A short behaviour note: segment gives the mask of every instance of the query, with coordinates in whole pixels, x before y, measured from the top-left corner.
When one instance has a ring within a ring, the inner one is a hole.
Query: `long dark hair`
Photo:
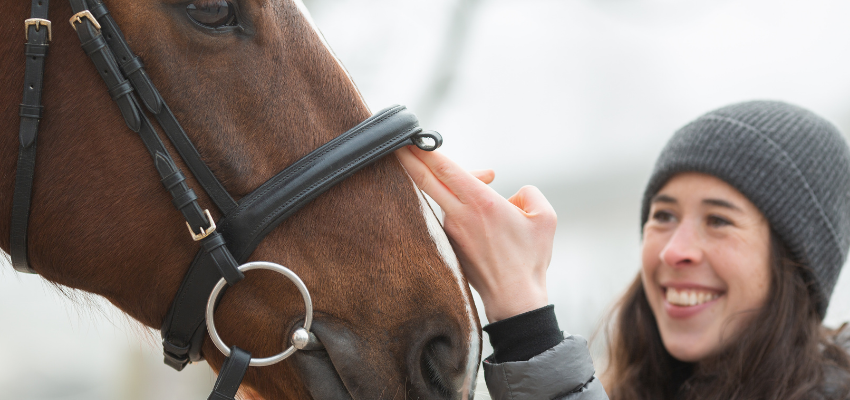
[[[846,352],[833,339],[835,332],[823,327],[812,296],[808,268],[790,260],[786,247],[772,234],[772,280],[765,308],[754,310],[752,320],[718,354],[694,364],[678,361],[669,354],[664,347],[639,275],[615,307],[607,327],[609,365],[603,380],[611,400],[658,399],[704,400],[759,399],[850,399],[850,361]]]

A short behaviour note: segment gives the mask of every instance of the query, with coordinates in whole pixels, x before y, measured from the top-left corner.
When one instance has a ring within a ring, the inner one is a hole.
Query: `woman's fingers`
[[[539,189],[534,186],[524,186],[514,195],[507,200],[525,212],[530,215],[546,215],[556,219],[556,214],[552,206]]]
[[[486,170],[472,170],[468,172],[482,182],[486,184],[491,184],[495,177],[495,171],[488,169]]]
[[[416,185],[433,199],[443,208],[447,208],[452,207],[460,203],[456,196],[444,185],[437,178],[426,164],[415,155],[411,151],[408,146],[395,151],[396,155],[413,180]]]
[[[423,162],[429,168],[433,175],[453,193],[462,204],[470,204],[477,203],[491,199],[495,196],[501,197],[484,183],[439,152],[427,152],[412,146],[408,146],[411,153]]]

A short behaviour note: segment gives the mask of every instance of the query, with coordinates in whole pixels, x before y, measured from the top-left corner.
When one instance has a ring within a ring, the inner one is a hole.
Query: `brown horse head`
[[[467,398],[479,359],[479,324],[467,285],[438,222],[397,160],[388,156],[328,191],[275,229],[249,258],[282,264],[299,275],[311,291],[315,312],[314,330],[327,351],[300,352],[278,365],[250,368],[244,384],[267,399],[409,398]],[[370,116],[353,82],[321,38],[299,0],[108,0],[107,5],[134,51],[145,61],[148,73],[210,167],[236,199],[243,197],[289,164]],[[45,115],[41,122],[29,235],[29,264],[48,281],[100,295],[146,326],[159,328],[198,247],[189,237],[181,215],[174,209],[138,136],[126,128],[120,113],[66,20],[73,14],[67,2],[54,0],[50,11],[53,27],[43,92]],[[266,271],[251,271],[243,282],[227,290],[216,312],[216,325],[225,342],[248,350],[258,358],[282,352],[291,331],[302,323],[305,308],[296,288],[283,277]],[[23,23],[0,25],[2,36],[0,70],[0,126],[6,127],[0,142],[0,247],[9,252],[9,225],[18,146],[18,113],[24,73]],[[6,19],[21,22],[29,16],[28,1],[7,3]],[[207,338],[202,351],[213,368],[220,368],[224,357]],[[207,198],[201,198],[202,206],[215,209]],[[197,194],[204,192],[190,180]]]

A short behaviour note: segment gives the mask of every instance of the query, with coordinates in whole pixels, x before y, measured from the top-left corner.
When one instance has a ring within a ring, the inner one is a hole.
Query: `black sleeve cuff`
[[[554,311],[554,305],[550,305],[502,320],[485,326],[483,330],[488,333],[490,342],[494,350],[492,361],[496,363],[523,361],[527,361],[533,357],[555,346],[564,340],[563,332],[559,328]]]

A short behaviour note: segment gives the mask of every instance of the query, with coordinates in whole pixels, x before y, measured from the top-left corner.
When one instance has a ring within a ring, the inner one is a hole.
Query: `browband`
[[[166,364],[180,371],[191,361],[201,361],[201,346],[206,335],[205,312],[208,295],[222,277],[232,286],[243,278],[238,265],[245,262],[264,237],[288,217],[334,185],[368,165],[406,145],[415,145],[424,150],[433,151],[441,146],[442,138],[437,132],[423,131],[414,115],[402,106],[394,106],[381,111],[287,167],[237,203],[227,192],[203,160],[148,76],[139,57],[132,53],[123,35],[101,0],[88,0],[93,7],[88,8],[86,0],[69,0],[75,14],[71,21],[85,50],[98,70],[129,128],[140,135],[153,160],[164,187],[172,196],[172,203],[183,214],[194,240],[200,241],[200,249],[189,268],[173,301],[161,329]],[[35,157],[35,146],[38,123],[41,117],[41,91],[47,43],[51,33],[47,14],[48,0],[32,0],[32,18],[26,21],[28,37],[24,97],[21,107],[20,147],[10,234],[12,263],[17,271],[35,273],[27,263],[27,230]],[[153,115],[199,183],[224,216],[216,225],[209,212],[201,208],[194,192],[185,182],[185,177],[170,155],[133,92]],[[250,354],[239,349],[226,360],[211,398],[229,399],[234,396],[244,374]]]

